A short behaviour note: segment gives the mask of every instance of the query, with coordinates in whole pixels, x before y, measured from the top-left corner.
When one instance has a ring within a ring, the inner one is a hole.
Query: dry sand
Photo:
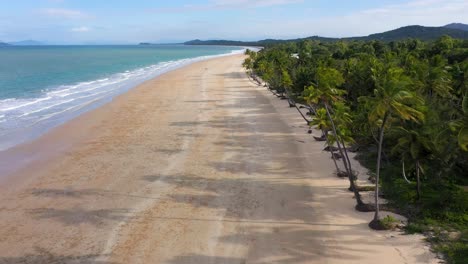
[[[33,142],[9,151],[9,156],[42,156],[2,184],[0,202],[0,263],[165,263],[169,264],[212,263],[437,263],[420,236],[406,236],[393,232],[370,231],[367,225],[373,213],[359,213],[353,210],[354,202],[346,181],[333,175],[333,164],[329,153],[322,152],[323,144],[313,141],[296,110],[248,80],[241,67],[243,56],[237,55],[196,63],[147,82],[108,104],[67,123]]]

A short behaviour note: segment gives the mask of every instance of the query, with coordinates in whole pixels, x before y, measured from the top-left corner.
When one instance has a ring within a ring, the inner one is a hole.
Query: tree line
[[[310,117],[303,115],[309,126],[318,128],[322,134],[314,139],[326,142],[333,159],[337,174],[348,178],[356,201],[356,210],[376,212],[369,226],[375,229],[385,229],[387,225],[380,215],[379,197],[384,195],[392,207],[409,218],[410,224],[406,227],[409,232],[429,232],[436,248],[447,255],[453,263],[464,263],[468,257],[468,196],[466,190],[468,183],[468,41],[444,36],[434,42],[425,42],[415,39],[387,43],[376,41],[324,42],[309,40],[273,45],[257,52],[247,50],[243,65],[251,76],[260,83],[264,81],[269,89],[279,96],[287,98],[291,107],[302,105],[309,109]],[[363,202],[348,152],[358,150],[358,159],[373,172],[375,199],[371,205]]]

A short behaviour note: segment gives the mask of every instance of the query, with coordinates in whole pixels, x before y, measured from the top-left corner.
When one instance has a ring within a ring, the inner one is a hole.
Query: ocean
[[[85,112],[93,109],[109,101],[114,97],[149,79],[153,78],[163,73],[197,61],[219,56],[235,53],[241,53],[244,49],[232,47],[168,45],[137,45],[132,46],[68,46],[0,47],[0,151],[5,150],[14,146],[36,138],[53,128]]]

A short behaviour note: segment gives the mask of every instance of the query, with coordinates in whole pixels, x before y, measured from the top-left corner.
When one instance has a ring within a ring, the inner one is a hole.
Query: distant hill
[[[468,31],[468,26],[467,24],[457,23],[452,23],[450,24],[449,24],[443,27],[447,28],[456,29],[467,31]]]
[[[273,44],[304,40],[306,39],[326,41],[335,41],[339,39],[321,37],[317,36],[312,37],[296,39],[283,40],[277,39],[268,39],[257,41],[244,41],[222,40],[193,40],[182,43],[185,45],[209,45],[230,46],[249,46],[253,47],[258,46],[265,46]]]
[[[44,43],[38,41],[32,40],[24,40],[22,41],[12,42],[8,43],[15,46],[37,46],[44,45]]]
[[[0,46],[11,46],[7,43],[5,43],[0,41]]]
[[[468,25],[460,24],[451,24],[443,27],[430,27],[418,26],[418,25],[402,27],[397,29],[381,33],[373,34],[361,37],[337,38],[331,38],[316,36],[296,39],[282,40],[269,39],[250,42],[226,40],[209,40],[205,41],[199,40],[194,40],[183,43],[186,45],[221,45],[244,46],[266,46],[270,44],[307,40],[331,41],[348,40],[348,41],[359,40],[367,41],[372,40],[379,40],[387,42],[413,38],[423,40],[434,40],[446,35],[456,38],[463,39],[468,39],[468,31],[458,29]]]
[[[443,27],[435,27],[413,26],[406,26],[393,30],[382,33],[374,34],[370,35],[366,37],[347,38],[353,40],[353,39],[362,40],[371,40],[394,41],[401,40],[405,39],[412,38],[423,40],[433,40],[445,35],[451,36],[452,38],[468,39],[468,32],[463,30]]]
[[[221,40],[208,40],[204,41],[200,40],[196,39],[198,40],[194,40],[183,43],[183,44],[188,45],[215,45],[234,46],[253,46],[258,45],[259,42],[247,42],[241,41]]]

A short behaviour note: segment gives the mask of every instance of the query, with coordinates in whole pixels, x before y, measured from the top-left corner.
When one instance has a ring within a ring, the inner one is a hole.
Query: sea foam
[[[134,70],[129,70],[99,79],[91,81],[87,81],[69,85],[64,85],[56,87],[52,89],[43,90],[39,97],[33,98],[24,98],[18,99],[12,98],[0,100],[0,152],[19,144],[35,139],[49,130],[87,111],[94,109],[99,106],[110,101],[114,97],[125,92],[143,82],[164,73],[195,62],[212,58],[243,52],[243,50],[234,50],[228,54],[204,56],[194,58],[163,62]]]

